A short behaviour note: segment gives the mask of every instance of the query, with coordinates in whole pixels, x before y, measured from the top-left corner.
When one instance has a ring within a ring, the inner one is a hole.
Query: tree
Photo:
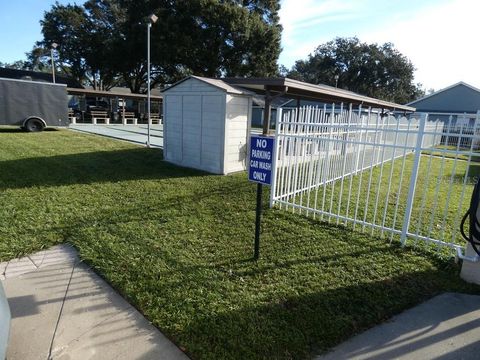
[[[115,46],[117,52],[124,55],[123,60],[117,63],[118,68],[129,87],[136,92],[143,88],[147,80],[147,72],[145,52],[146,46],[146,17],[151,13],[157,14],[160,19],[152,28],[152,85],[159,83],[172,83],[190,74],[209,76],[268,76],[276,73],[276,62],[280,53],[280,40],[281,28],[278,22],[279,0],[230,0],[226,1],[210,0],[150,1],[124,0],[119,2],[126,15],[125,21],[120,28],[121,36]]]
[[[41,72],[52,72],[51,59],[51,53],[49,50],[42,47],[34,46],[30,52],[26,53],[27,59],[25,63],[25,69]]]
[[[26,62],[23,60],[18,60],[11,63],[6,63],[0,62],[0,67],[6,68],[15,69],[19,70],[26,69]]]
[[[276,62],[280,52],[279,0],[88,0],[83,6],[55,4],[41,22],[44,40],[37,44],[46,49],[54,42],[59,44],[58,51],[59,63],[69,69],[71,74],[81,81],[89,81],[92,85],[101,84],[106,88],[119,81],[119,77],[134,92],[146,91],[145,85],[147,81],[146,41],[147,17],[153,12],[161,18],[152,28],[152,84],[174,82],[189,74],[209,76],[265,76],[274,75],[277,69]]]
[[[65,73],[69,74],[81,82],[90,84],[96,89],[106,90],[114,86],[117,80],[116,75],[110,65],[113,60],[111,54],[111,44],[115,35],[115,22],[113,18],[116,13],[111,9],[113,1],[105,0],[89,0],[83,6],[75,5],[61,5],[57,3],[53,5],[51,10],[45,13],[44,18],[41,22],[42,32],[44,39],[36,44],[38,57],[36,62],[41,62],[42,57],[51,47],[53,43],[57,44],[55,64]],[[37,58],[32,53],[32,59]]]
[[[192,55],[185,59],[189,68],[197,74],[208,76],[268,76],[275,75],[277,68],[276,63],[281,50],[280,45],[281,28],[278,22],[279,1],[264,1],[258,0],[234,1],[201,0],[186,2],[183,10],[187,17],[182,20],[194,30],[192,40],[194,40],[193,47],[188,40],[185,45],[189,46],[193,51]]]
[[[42,48],[38,47],[34,47],[31,51],[26,53],[27,60],[18,60],[14,62],[10,63],[4,63],[0,62],[0,67],[1,67],[19,70],[25,70],[41,72],[51,73],[51,54],[49,50]],[[61,69],[57,69],[57,73],[63,73]]]
[[[423,94],[420,84],[414,84],[414,67],[410,60],[394,48],[393,44],[387,43],[382,45],[362,43],[358,38],[338,38],[325,44],[318,46],[314,53],[309,55],[308,60],[298,60],[287,75],[290,77],[312,83],[319,83],[336,86],[336,76],[338,76],[338,87],[376,98],[399,103],[407,103],[417,98]]]

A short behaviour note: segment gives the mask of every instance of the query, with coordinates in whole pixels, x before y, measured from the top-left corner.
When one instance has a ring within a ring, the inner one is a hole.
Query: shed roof
[[[216,78],[210,78],[191,75],[175,83],[162,91],[162,93],[167,92],[171,89],[186,81],[191,79],[195,79],[201,81],[217,88],[226,92],[230,94],[245,95],[253,95],[254,93],[243,88],[231,85],[227,83],[222,79]]]
[[[395,110],[401,110],[411,112],[416,111],[413,107],[380,100],[362,95],[349,91],[325,85],[317,85],[304,82],[283,77],[283,78],[223,78],[226,83],[248,89],[257,93],[264,94],[267,89],[273,93],[280,93],[287,97],[292,97],[329,102],[346,102],[360,105],[371,106],[375,108],[379,108]]]

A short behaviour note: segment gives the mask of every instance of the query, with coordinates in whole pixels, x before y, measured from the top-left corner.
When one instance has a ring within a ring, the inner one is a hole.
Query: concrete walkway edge
[[[100,277],[80,261],[74,248],[67,245],[60,245],[33,255],[0,264],[0,272],[13,317],[7,355],[8,360],[83,359],[144,359],[189,359],[186,355],[147,320]]]

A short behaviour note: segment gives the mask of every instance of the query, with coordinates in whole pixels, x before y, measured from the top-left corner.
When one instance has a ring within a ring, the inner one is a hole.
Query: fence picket
[[[467,124],[466,120],[430,121],[427,114],[406,116],[381,113],[374,109],[332,104],[321,107],[311,106],[277,111],[274,179],[270,200],[271,205],[319,219],[359,227],[364,231],[367,227],[373,235],[376,229],[380,237],[389,232],[391,241],[395,238],[405,245],[408,239],[434,244],[441,248],[460,249],[461,245],[455,242],[456,237],[448,227],[457,226],[465,205],[464,200],[471,175],[470,167],[480,159],[475,153],[480,147],[480,111],[476,116],[473,124]],[[459,171],[464,171],[461,182],[457,181]],[[453,212],[449,206],[456,206]]]

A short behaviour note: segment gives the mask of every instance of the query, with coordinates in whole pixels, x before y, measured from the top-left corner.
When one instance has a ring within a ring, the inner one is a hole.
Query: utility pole
[[[54,42],[54,43],[51,44],[51,57],[52,75],[52,79],[53,83],[56,83],[55,72],[54,54],[54,50],[57,48],[58,44]]]
[[[150,147],[151,119],[151,76],[150,53],[150,35],[152,24],[157,23],[158,17],[154,14],[150,14],[147,26],[147,83],[147,112],[148,116],[147,135],[147,147]]]

